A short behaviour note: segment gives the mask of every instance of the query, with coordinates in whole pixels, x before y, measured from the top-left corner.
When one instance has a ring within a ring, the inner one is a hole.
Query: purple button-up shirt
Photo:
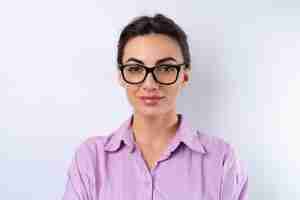
[[[63,198],[63,200],[247,200],[248,177],[247,174],[232,145],[217,137],[208,135],[192,129],[189,125],[186,118],[182,114],[178,114],[180,120],[178,128],[175,135],[153,169],[148,168],[139,148],[135,143],[131,126],[133,119],[133,114],[117,129],[110,134],[105,136],[97,136],[89,138],[82,143],[77,149],[68,171],[68,178]]]

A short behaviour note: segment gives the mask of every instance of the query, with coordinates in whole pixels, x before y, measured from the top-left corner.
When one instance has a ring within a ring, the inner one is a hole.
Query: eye
[[[157,70],[160,72],[172,72],[176,71],[176,67],[173,65],[161,65],[157,67]]]
[[[145,69],[144,68],[138,65],[127,65],[125,68],[126,71],[133,73],[137,72],[141,72]]]

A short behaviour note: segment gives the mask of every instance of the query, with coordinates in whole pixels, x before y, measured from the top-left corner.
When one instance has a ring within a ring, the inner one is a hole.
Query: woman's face
[[[184,70],[184,66],[182,66],[176,82],[171,85],[163,85],[155,81],[151,73],[149,73],[144,82],[137,84],[131,84],[127,83],[123,80],[120,70],[118,74],[119,84],[126,89],[127,97],[135,112],[140,114],[149,116],[160,115],[172,112],[176,112],[176,99],[182,87],[186,85],[189,77],[189,70]],[[184,62],[180,47],[176,41],[166,35],[160,34],[147,34],[149,35],[135,37],[128,41],[124,49],[122,64],[133,64],[131,63],[140,64],[142,63],[146,66],[151,68],[158,64],[180,64]],[[152,96],[158,96],[163,98],[159,100],[145,100],[140,97],[150,97]],[[165,58],[169,58],[161,62],[157,62]]]

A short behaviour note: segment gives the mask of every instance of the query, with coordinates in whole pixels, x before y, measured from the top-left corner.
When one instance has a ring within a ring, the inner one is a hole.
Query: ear
[[[119,69],[117,75],[118,82],[121,87],[125,88],[125,81],[124,81],[121,73]]]
[[[188,83],[190,79],[190,69],[184,69],[183,71],[183,75],[182,86],[186,86]]]

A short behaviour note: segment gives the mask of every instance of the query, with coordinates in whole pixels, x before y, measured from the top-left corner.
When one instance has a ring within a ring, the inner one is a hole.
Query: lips
[[[158,105],[161,100],[162,99],[165,97],[157,96],[141,96],[140,98],[144,105],[149,106],[154,106]]]
[[[149,100],[147,99],[152,100],[159,100],[165,97],[157,96],[141,96],[140,98],[143,100]]]

